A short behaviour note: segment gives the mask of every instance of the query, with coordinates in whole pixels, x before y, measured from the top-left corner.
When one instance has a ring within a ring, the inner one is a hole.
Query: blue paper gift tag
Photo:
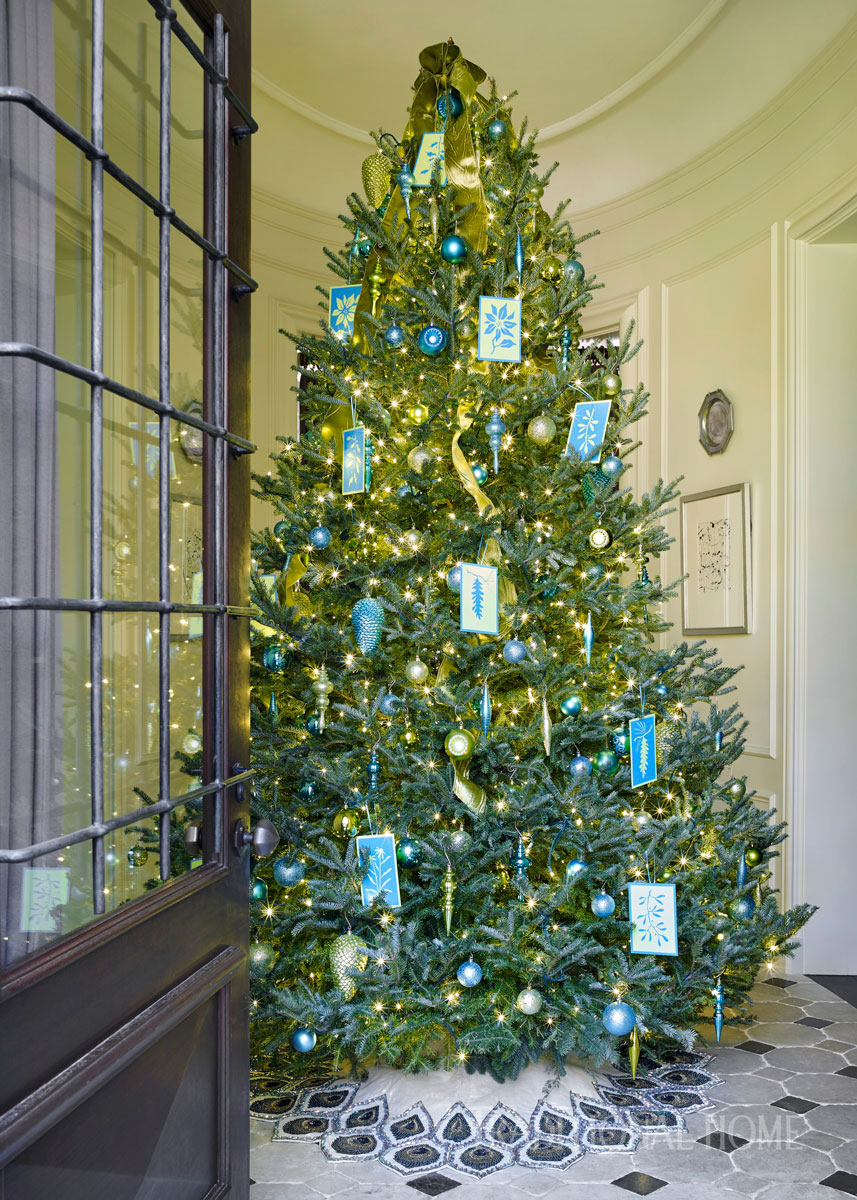
[[[498,571],[496,567],[472,563],[461,563],[460,615],[460,627],[462,631],[496,635],[498,631]]]
[[[362,493],[365,489],[365,430],[363,426],[343,431],[342,491],[343,495]]]
[[[649,714],[629,720],[629,730],[631,742],[631,787],[637,787],[654,781],[657,777],[657,764],[655,730],[655,714]]]
[[[341,341],[351,337],[353,330],[355,314],[361,290],[361,284],[330,287],[329,322],[332,331]]]
[[[605,435],[611,404],[611,400],[578,402],[575,406],[565,452],[567,454],[573,450],[585,461],[597,463],[601,456],[601,450]]]
[[[364,905],[369,905],[377,896],[382,896],[390,908],[397,908],[401,906],[401,900],[395,850],[395,838],[391,833],[380,835],[361,835],[356,838],[357,851],[364,874],[362,882],[362,899]]]
[[[500,297],[484,297],[480,297],[477,358],[482,361],[521,362],[521,300]]]
[[[635,882],[628,884],[628,900],[629,920],[632,925],[630,949],[632,953],[678,956],[677,933],[676,890],[675,884]]]
[[[20,932],[58,932],[61,928],[62,909],[68,904],[70,893],[70,868],[39,868],[23,867],[21,880]]]
[[[445,185],[447,181],[445,165],[444,144],[444,138],[442,133],[424,133],[421,142],[413,172],[414,178],[414,186],[425,187],[430,185],[435,163],[440,161],[440,184]]]

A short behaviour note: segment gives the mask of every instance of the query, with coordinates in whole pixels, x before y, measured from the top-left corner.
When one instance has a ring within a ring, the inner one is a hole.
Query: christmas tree
[[[745,723],[727,695],[734,675],[704,643],[670,645],[660,607],[677,585],[661,583],[654,564],[669,543],[662,522],[678,491],[662,482],[636,499],[624,473],[647,393],[623,388],[620,371],[636,351],[630,336],[603,352],[580,348],[580,312],[593,289],[562,203],[551,216],[540,205],[551,171],[539,168],[535,136],[514,124],[508,99],[449,43],[425,50],[403,139],[382,133],[362,172],[368,201],[349,195],[345,249],[327,254],[338,283],[325,298],[320,334],[300,336],[304,432],[299,443],[285,438],[271,474],[256,476],[257,493],[272,505],[272,521],[254,540],[253,756],[256,816],[272,819],[284,840],[278,859],[255,870],[251,956],[255,1045],[259,1062],[311,1073],[375,1059],[414,1071],[462,1063],[505,1080],[541,1056],[637,1062],[641,1045],[692,1045],[700,1021],[746,1022],[749,991],[760,969],[794,948],[793,936],[813,910],[779,912],[770,867],[785,830],[759,809],[734,767],[742,752]]]

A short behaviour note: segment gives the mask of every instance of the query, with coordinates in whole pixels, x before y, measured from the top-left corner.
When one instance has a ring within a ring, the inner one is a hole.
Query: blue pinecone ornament
[[[378,647],[382,630],[384,625],[384,610],[377,600],[365,597],[355,604],[352,613],[352,622],[358,646],[361,652],[365,654],[370,654]]]

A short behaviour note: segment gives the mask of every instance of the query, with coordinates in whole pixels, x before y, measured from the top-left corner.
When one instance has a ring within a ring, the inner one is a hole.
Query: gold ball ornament
[[[411,684],[418,685],[423,684],[428,677],[429,670],[426,664],[418,657],[414,660],[410,661],[406,664],[405,671],[406,677]]]
[[[418,741],[418,736],[415,730],[409,727],[405,729],[401,736],[403,742],[407,745],[415,745]]]
[[[539,446],[545,446],[549,444],[556,434],[557,428],[552,418],[546,414],[541,414],[530,421],[527,428],[527,437],[535,444]]]
[[[330,947],[330,964],[338,988],[344,1000],[351,1000],[357,991],[357,983],[350,973],[355,971],[364,972],[368,962],[368,948],[362,940],[351,932],[337,937]]]
[[[421,424],[428,419],[429,411],[425,405],[418,403],[409,407],[407,411],[407,417],[410,422],[415,425]]]
[[[542,263],[540,267],[540,275],[542,279],[548,282],[553,282],[559,279],[562,274],[562,264],[557,257],[550,255]]]
[[[603,377],[602,384],[602,388],[605,395],[612,397],[618,394],[622,388],[622,380],[617,374],[611,373]]]
[[[358,833],[361,825],[360,814],[356,809],[344,808],[337,811],[332,821],[331,829],[334,835],[350,839]]]
[[[410,451],[407,458],[408,465],[411,469],[420,474],[424,472],[430,465],[433,461],[433,457],[430,451],[426,448],[422,446],[417,446]]]

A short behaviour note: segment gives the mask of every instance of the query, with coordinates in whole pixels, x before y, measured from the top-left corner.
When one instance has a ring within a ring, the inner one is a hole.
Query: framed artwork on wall
[[[680,530],[683,581],[682,586],[682,634],[706,636],[749,633],[751,620],[751,565],[750,542],[751,528],[749,483],[741,483],[681,497]]]

